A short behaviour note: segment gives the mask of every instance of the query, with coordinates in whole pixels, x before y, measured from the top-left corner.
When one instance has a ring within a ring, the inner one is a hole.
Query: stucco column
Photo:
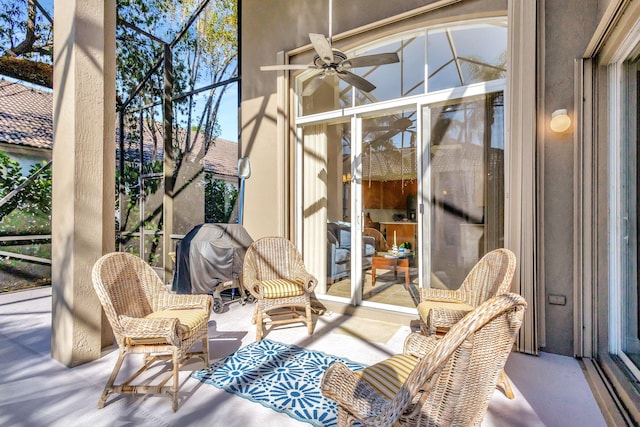
[[[54,123],[52,246],[52,357],[69,367],[99,358],[102,345],[102,309],[91,284],[91,270],[94,263],[102,254],[114,250],[115,223],[114,219],[115,165],[115,44],[116,9],[115,0],[55,0],[54,55],[54,98],[53,117]]]

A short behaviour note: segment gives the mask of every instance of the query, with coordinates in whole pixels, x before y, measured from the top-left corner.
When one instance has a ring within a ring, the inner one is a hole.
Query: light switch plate
[[[550,295],[549,294],[548,299],[549,304],[558,305],[566,305],[566,296],[562,295]]]

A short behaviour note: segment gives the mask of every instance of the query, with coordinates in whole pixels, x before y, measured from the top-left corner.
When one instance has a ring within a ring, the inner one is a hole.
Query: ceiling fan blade
[[[312,95],[322,84],[324,81],[324,76],[316,76],[305,86],[303,91],[302,94],[303,97]]]
[[[309,36],[311,42],[314,48],[319,56],[326,64],[330,64],[334,62],[334,57],[333,52],[331,46],[325,36],[321,34],[310,33]]]
[[[286,65],[264,65],[260,67],[260,71],[269,71],[292,70],[300,70],[313,69],[317,67],[311,65],[297,64],[290,64]]]
[[[348,59],[341,64],[343,68],[353,68],[360,67],[377,66],[387,64],[400,62],[397,53],[382,53],[380,54],[364,55]]]
[[[377,87],[365,79],[355,74],[348,71],[341,71],[337,73],[338,77],[357,88],[365,92],[370,92]]]

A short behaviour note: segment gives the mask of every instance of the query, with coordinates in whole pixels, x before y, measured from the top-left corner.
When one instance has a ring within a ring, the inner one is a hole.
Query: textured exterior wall
[[[287,52],[310,43],[308,33],[313,32],[329,35],[328,1],[308,0],[243,0],[241,14],[242,95],[241,116],[241,156],[249,156],[253,175],[246,182],[244,225],[254,239],[268,235],[279,235],[292,237],[293,231],[282,218],[292,215],[293,202],[292,186],[286,185],[283,169],[288,170],[292,163],[292,152],[278,145],[278,134],[277,121],[278,115],[276,93],[277,72],[260,72],[260,65],[275,64],[278,52]],[[398,2],[363,0],[333,2],[333,36],[407,12],[434,2],[422,0],[409,0]],[[453,12],[459,15],[473,16],[484,10],[507,10],[507,0],[466,0],[444,9],[440,9],[430,13],[430,20],[444,19]],[[289,121],[285,125],[292,132]]]
[[[573,218],[574,199],[573,191],[574,159],[573,132],[557,134],[550,130],[549,123],[553,110],[566,107],[570,116],[575,120],[574,90],[574,59],[581,58],[598,23],[598,0],[571,0],[562,2],[545,1],[544,26],[545,41],[544,46],[544,101],[539,131],[544,139],[544,174],[543,181],[544,191],[544,256],[543,263],[546,299],[545,303],[546,344],[545,351],[573,356],[573,282]],[[566,295],[566,305],[549,304],[548,295]]]

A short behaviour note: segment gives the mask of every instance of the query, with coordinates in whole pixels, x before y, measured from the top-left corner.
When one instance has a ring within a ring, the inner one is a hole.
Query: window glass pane
[[[298,79],[298,90],[301,100],[300,105],[301,113],[305,115],[314,114],[349,107],[351,106],[352,93],[350,85],[335,76],[324,76],[319,72],[314,70],[311,74],[305,72],[303,76]]]
[[[417,112],[414,108],[390,111],[362,120],[362,211],[365,216],[362,257],[363,277],[362,297],[364,301],[383,303],[412,308],[418,304],[418,261],[416,254],[420,253],[420,243],[417,237],[417,217],[418,167],[416,131]]]
[[[428,30],[423,30],[379,40],[375,46],[368,46],[343,54],[350,59],[368,55],[394,53],[398,55],[399,62],[372,66],[346,67],[341,70],[357,75],[376,87],[368,92],[357,88],[348,83],[348,77],[341,78],[333,72],[318,71],[306,72],[298,77],[297,89],[302,99],[300,110],[301,116],[335,110],[352,106],[364,105],[487,81],[506,78],[507,25],[506,19],[498,18],[480,23],[467,23]],[[428,76],[428,83],[425,89],[425,72]]]
[[[622,92],[626,94],[623,116],[627,118],[623,129],[622,142],[623,151],[622,157],[626,162],[623,177],[624,186],[623,195],[625,214],[624,231],[627,241],[624,247],[624,271],[621,307],[622,312],[621,339],[622,350],[630,363],[633,372],[637,373],[640,368],[640,333],[639,298],[638,285],[640,281],[640,272],[638,265],[640,250],[640,226],[638,218],[640,201],[640,174],[638,158],[640,151],[640,144],[637,127],[640,122],[639,117],[638,93],[640,89],[640,61],[634,60],[625,63],[626,73],[625,86]]]
[[[362,105],[375,102],[399,98],[406,96],[424,93],[425,37],[423,33],[406,36],[391,43],[385,44],[375,48],[358,51],[356,57],[364,55],[371,55],[385,53],[398,53],[399,62],[371,67],[363,67],[355,68],[351,70],[377,87],[368,93],[356,89],[356,105]]]
[[[486,81],[504,78],[506,71],[507,25],[480,24],[478,25],[466,25],[432,30],[428,31],[427,50],[427,61],[429,77],[428,88],[429,92]]]
[[[425,235],[429,235],[431,240],[429,259],[432,273],[426,276],[426,281],[432,287],[457,289],[472,267],[488,251],[504,246],[504,130],[503,126],[504,102],[502,92],[471,100],[459,101],[437,107],[425,108],[425,116],[430,118],[430,129],[425,129],[425,135],[430,135],[430,139],[425,146],[425,156],[429,156],[430,176],[426,177],[431,189],[430,224],[425,224]]]

